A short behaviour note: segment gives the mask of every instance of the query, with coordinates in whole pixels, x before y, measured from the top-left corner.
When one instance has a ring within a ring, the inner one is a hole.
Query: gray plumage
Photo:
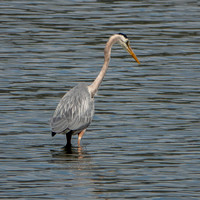
[[[63,96],[58,105],[52,118],[50,123],[52,130],[52,132],[59,133],[67,133],[71,131],[74,133],[78,133],[87,128],[91,122],[94,114],[94,98],[91,98],[91,96],[88,90],[88,86],[86,84],[82,83],[83,84],[79,84],[73,88]]]
[[[104,51],[104,63],[102,68],[100,72],[94,81],[88,86],[85,84],[80,84],[76,86],[64,95],[60,101],[51,120],[51,124],[50,122],[53,137],[56,133],[61,133],[66,134],[67,141],[67,145],[71,146],[71,140],[72,134],[78,134],[78,143],[80,146],[80,141],[86,129],[91,122],[94,114],[94,97],[103,79],[108,68],[109,63],[110,59],[112,44],[119,43],[123,48],[127,50],[130,55],[139,63],[140,63],[130,46],[129,40],[125,34],[119,33],[120,34],[115,34],[111,36],[106,44]]]

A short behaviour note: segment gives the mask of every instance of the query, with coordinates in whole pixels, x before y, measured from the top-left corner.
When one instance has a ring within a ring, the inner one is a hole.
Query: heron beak
[[[133,57],[138,64],[140,64],[139,60],[138,59],[135,54],[131,48],[129,44],[128,43],[126,50],[127,48],[128,53]]]

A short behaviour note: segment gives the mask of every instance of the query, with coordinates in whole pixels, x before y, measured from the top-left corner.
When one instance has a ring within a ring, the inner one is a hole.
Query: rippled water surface
[[[51,1],[39,0],[33,1],[1,0],[0,5],[0,55],[1,59],[0,70],[1,109],[0,132],[0,199],[158,199],[200,199],[200,57],[199,49],[200,33],[200,7],[197,1],[189,0],[159,1],[67,1],[63,0]],[[66,91],[80,82],[91,83],[97,75],[103,63],[103,50],[106,42],[111,34],[122,32],[128,35],[132,46],[141,63],[140,67],[121,47],[115,45],[112,50],[112,59],[105,78],[96,97],[96,111],[94,119],[83,138],[80,148],[77,144],[77,136],[73,137],[71,150],[64,150],[65,136],[57,135],[51,139],[49,121],[60,99]]]

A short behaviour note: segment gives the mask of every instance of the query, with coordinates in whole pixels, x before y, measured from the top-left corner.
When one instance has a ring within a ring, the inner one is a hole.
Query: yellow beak
[[[133,57],[138,64],[140,64],[139,60],[138,59],[133,51],[130,46],[131,45],[127,45],[127,50],[129,54]]]

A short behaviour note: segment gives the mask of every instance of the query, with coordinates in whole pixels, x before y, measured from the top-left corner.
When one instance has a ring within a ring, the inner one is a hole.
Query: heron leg
[[[72,135],[70,131],[69,133],[66,134],[67,144],[66,146],[71,146],[71,139]]]
[[[86,130],[85,128],[84,130],[83,130],[79,133],[78,134],[78,145],[80,145],[80,143],[81,139],[84,134]]]

